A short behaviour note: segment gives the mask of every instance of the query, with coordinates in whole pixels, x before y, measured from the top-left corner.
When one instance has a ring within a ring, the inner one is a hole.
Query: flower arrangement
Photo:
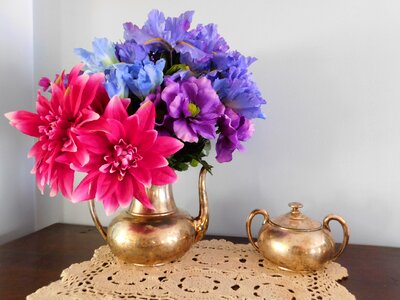
[[[190,30],[193,11],[188,11],[176,18],[165,18],[162,12],[153,9],[142,29],[131,23],[124,23],[124,41],[114,43],[105,38],[96,38],[93,42],[93,51],[75,48],[83,63],[77,65],[67,74],[63,72],[53,81],[43,77],[38,84],[51,95],[48,100],[39,90],[37,98],[37,112],[18,111],[5,114],[11,124],[23,133],[38,139],[29,152],[29,157],[35,157],[35,163],[32,173],[36,174],[37,184],[42,194],[46,185],[50,186],[50,196],[54,196],[60,191],[67,198],[74,202],[95,199],[102,202],[108,215],[121,205],[125,207],[135,198],[148,208],[152,208],[145,189],[152,184],[159,185],[169,184],[176,180],[175,170],[182,171],[199,164],[210,170],[212,166],[205,161],[211,147],[210,141],[215,141],[216,157],[218,162],[230,162],[234,151],[243,149],[242,143],[248,140],[254,133],[253,118],[265,118],[260,108],[265,103],[247,68],[255,59],[230,50],[224,39],[219,35],[215,24],[200,25]],[[74,172],[83,172],[87,174],[74,190]]]

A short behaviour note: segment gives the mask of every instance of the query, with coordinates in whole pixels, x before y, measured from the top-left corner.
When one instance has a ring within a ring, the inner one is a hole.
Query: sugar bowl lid
[[[293,209],[288,213],[275,218],[271,218],[270,222],[278,226],[283,228],[290,229],[305,231],[310,231],[317,230],[321,228],[321,223],[310,218],[304,215],[299,209],[303,207],[302,203],[296,202],[292,202],[287,205]]]

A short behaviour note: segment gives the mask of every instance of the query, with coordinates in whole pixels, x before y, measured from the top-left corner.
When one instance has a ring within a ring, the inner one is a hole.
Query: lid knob
[[[300,213],[299,209],[303,207],[303,205],[299,202],[291,202],[287,205],[292,208],[292,209],[291,213],[293,217],[295,214],[296,216],[300,214]]]
[[[298,209],[303,207],[302,203],[298,202],[291,202],[287,205],[293,209],[291,210],[298,210]]]

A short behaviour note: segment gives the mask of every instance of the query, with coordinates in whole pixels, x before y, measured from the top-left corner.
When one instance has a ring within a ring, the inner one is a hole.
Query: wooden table
[[[94,249],[105,243],[94,227],[77,225],[55,224],[44,229],[4,245],[0,247],[0,299],[10,300],[15,299],[22,299],[39,288],[59,279],[61,271],[74,263],[91,259]],[[400,248],[396,248],[356,245],[349,245],[338,261],[349,270],[349,278],[340,282],[359,299],[388,300],[400,299]],[[213,236],[208,238],[223,238],[238,243],[246,243],[247,239],[243,238]]]

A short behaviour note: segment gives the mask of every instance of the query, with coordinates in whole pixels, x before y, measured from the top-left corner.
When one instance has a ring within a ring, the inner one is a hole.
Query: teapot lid
[[[304,215],[299,209],[303,207],[302,203],[296,202],[292,202],[288,204],[292,209],[292,211],[288,213],[272,219],[270,222],[274,224],[283,228],[299,230],[310,231],[321,229],[322,224]]]

